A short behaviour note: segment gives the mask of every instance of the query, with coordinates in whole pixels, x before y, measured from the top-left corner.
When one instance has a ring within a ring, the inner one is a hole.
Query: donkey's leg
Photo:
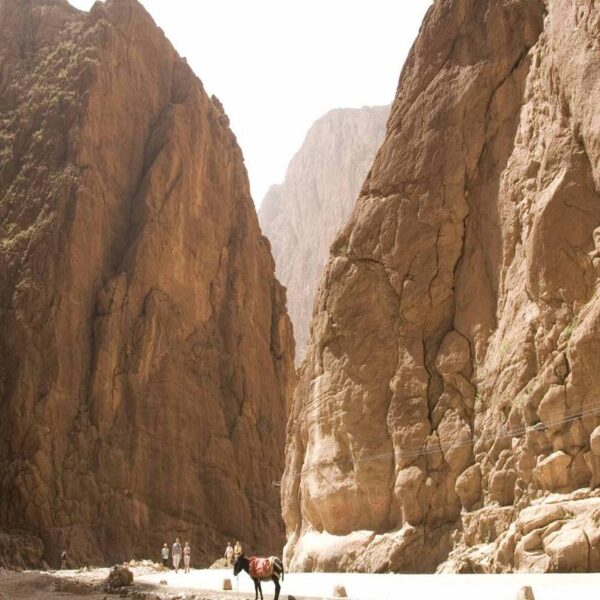
[[[258,579],[254,578],[253,579],[255,587],[255,600],[258,600],[258,589],[259,584]]]
[[[257,579],[258,589],[260,593],[261,600],[263,600],[263,596],[261,583],[260,580]]]
[[[275,585],[275,593],[274,600],[278,600],[280,592],[281,587],[279,583],[279,579],[277,575],[272,575],[272,579]]]

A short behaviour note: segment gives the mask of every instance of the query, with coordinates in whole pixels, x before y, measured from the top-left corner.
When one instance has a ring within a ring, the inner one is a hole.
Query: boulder
[[[473,504],[479,501],[481,494],[481,470],[479,465],[476,464],[469,467],[459,475],[456,481],[455,488],[456,493],[460,499],[463,507],[467,509],[471,508]]]
[[[546,536],[543,542],[544,551],[550,558],[553,570],[561,572],[587,572],[589,563],[589,555],[590,549],[588,540],[583,530],[575,524],[571,524],[564,526],[559,530]]]
[[[569,479],[569,473],[567,469],[571,463],[572,459],[569,455],[562,451],[557,451],[546,457],[541,457],[533,471],[533,475],[536,482],[540,489],[550,491],[557,490],[568,485]]]
[[[211,564],[209,568],[212,569],[223,569],[232,568],[232,564],[231,566],[226,558],[219,558]]]
[[[554,431],[560,430],[563,426],[563,420],[566,414],[566,398],[564,385],[551,385],[540,403],[538,410],[540,418],[544,425]]]
[[[111,570],[103,583],[103,589],[108,592],[132,585],[134,580],[133,574],[128,567],[120,565],[115,565]]]
[[[596,456],[600,456],[600,426],[597,426],[592,432],[590,436],[590,446],[592,453]]]

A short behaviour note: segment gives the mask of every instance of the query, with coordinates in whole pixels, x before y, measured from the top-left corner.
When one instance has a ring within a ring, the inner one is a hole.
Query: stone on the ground
[[[222,588],[224,590],[232,590],[232,584],[231,579],[227,578],[226,577],[223,581]]]
[[[103,586],[106,591],[110,591],[131,585],[133,582],[133,574],[127,566],[115,565],[105,580]]]
[[[220,558],[215,561],[215,562],[211,564],[209,568],[212,569],[225,569],[231,567],[231,566],[226,558]]]
[[[535,600],[535,597],[532,590],[531,586],[523,586],[518,592],[516,598],[516,600]]]
[[[339,585],[334,587],[333,593],[333,597],[340,598],[345,598],[347,597],[347,593],[345,587]]]

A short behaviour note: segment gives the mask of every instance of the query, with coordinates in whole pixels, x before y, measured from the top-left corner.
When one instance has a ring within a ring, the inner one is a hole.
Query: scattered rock
[[[223,579],[222,588],[224,590],[232,590],[232,583],[231,579],[227,578]]]
[[[535,600],[535,597],[532,588],[529,586],[524,586],[520,588],[521,589],[517,592],[516,599],[517,600]]]
[[[345,598],[347,597],[347,593],[345,587],[340,585],[335,585],[333,591],[333,597],[340,598]]]

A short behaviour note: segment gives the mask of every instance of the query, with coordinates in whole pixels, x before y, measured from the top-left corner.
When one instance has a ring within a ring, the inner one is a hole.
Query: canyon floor
[[[521,586],[530,585],[533,589],[536,600],[563,600],[568,597],[576,597],[580,600],[595,599],[600,585],[600,574],[528,574],[524,573],[507,575],[453,575],[447,574],[427,575],[368,574],[348,573],[288,573],[282,585],[281,600],[294,600],[332,598],[335,586],[344,586],[349,598],[356,600],[387,600],[416,597],[440,600],[480,600],[483,596],[487,600],[514,600]],[[133,569],[134,585],[114,594],[98,591],[98,587],[110,570],[103,568],[81,571],[46,572],[34,571],[17,572],[0,570],[0,600],[72,600],[76,598],[91,600],[108,600],[114,597],[127,597],[137,600],[251,600],[254,596],[253,585],[247,574],[242,574],[237,583],[230,570],[193,570],[188,574],[165,573],[142,567]],[[224,577],[232,580],[234,590],[230,592],[219,591]],[[265,598],[272,598],[273,586],[268,583],[262,585]]]

